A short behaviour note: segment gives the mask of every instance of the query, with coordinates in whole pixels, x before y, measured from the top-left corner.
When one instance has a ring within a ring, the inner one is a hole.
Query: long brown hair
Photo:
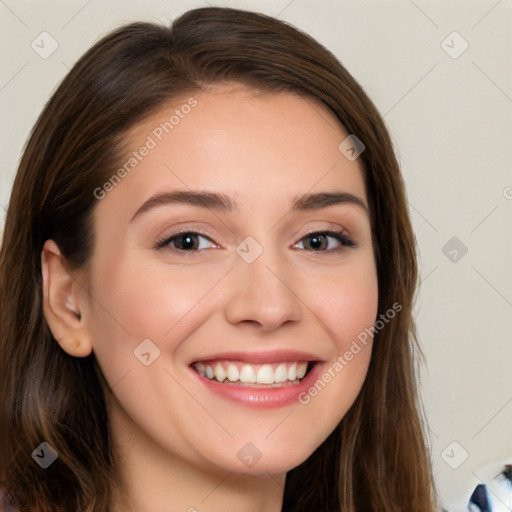
[[[53,238],[71,267],[78,268],[88,262],[95,244],[91,220],[97,200],[92,192],[112,176],[121,161],[123,142],[128,130],[177,96],[203,90],[206,84],[238,82],[270,91],[288,91],[324,102],[332,111],[349,134],[355,134],[366,146],[360,157],[370,206],[379,288],[379,317],[398,303],[403,309],[376,334],[369,369],[360,394],[335,431],[305,462],[287,474],[283,512],[385,512],[397,511],[434,512],[436,499],[423,423],[424,417],[416,384],[416,364],[422,354],[415,335],[412,308],[417,282],[415,242],[409,218],[403,180],[385,124],[370,99],[334,55],[309,36],[281,21],[253,12],[225,8],[205,8],[188,11],[167,27],[148,23],[135,23],[123,26],[104,37],[80,58],[50,99],[32,131],[18,169],[7,214],[0,258],[0,478],[23,512],[108,511],[113,483],[117,481],[101,373],[93,354],[83,359],[66,355],[53,338],[43,316],[40,255],[45,241]],[[43,472],[30,455],[44,440],[58,452],[57,460]]]

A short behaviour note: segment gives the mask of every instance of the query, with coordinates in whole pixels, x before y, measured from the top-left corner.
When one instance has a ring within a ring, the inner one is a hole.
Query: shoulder
[[[19,512],[14,506],[9,495],[5,489],[0,485],[0,512]]]

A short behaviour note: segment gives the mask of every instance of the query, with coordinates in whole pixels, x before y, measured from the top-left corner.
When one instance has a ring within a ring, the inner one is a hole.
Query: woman
[[[414,374],[416,342],[411,312],[417,277],[414,242],[402,179],[384,123],[366,94],[332,54],[308,36],[279,21],[256,13],[224,8],[205,8],[186,12],[168,28],[141,22],[122,27],[96,43],[75,65],[46,106],[27,144],[12,192],[0,257],[1,337],[1,480],[21,511],[241,510],[262,511],[434,511],[435,499]]]

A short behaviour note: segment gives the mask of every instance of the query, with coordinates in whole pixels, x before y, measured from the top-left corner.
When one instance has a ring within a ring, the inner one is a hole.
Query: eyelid
[[[304,232],[299,236],[301,237],[299,241],[306,236],[313,234],[320,233],[329,233],[331,232],[346,236],[347,238],[351,238],[348,232],[343,228],[339,226],[330,225],[330,227],[324,228],[312,228],[311,230]]]

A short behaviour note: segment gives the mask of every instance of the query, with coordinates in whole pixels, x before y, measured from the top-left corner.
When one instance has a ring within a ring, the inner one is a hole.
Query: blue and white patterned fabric
[[[471,512],[512,512],[512,465],[507,465],[504,469],[489,485],[479,484],[475,489],[470,499],[468,510]]]
[[[449,511],[443,510],[443,512],[512,512],[512,465],[506,465],[501,473],[486,484],[481,483],[476,486],[469,499],[467,508],[460,510],[451,510]]]

